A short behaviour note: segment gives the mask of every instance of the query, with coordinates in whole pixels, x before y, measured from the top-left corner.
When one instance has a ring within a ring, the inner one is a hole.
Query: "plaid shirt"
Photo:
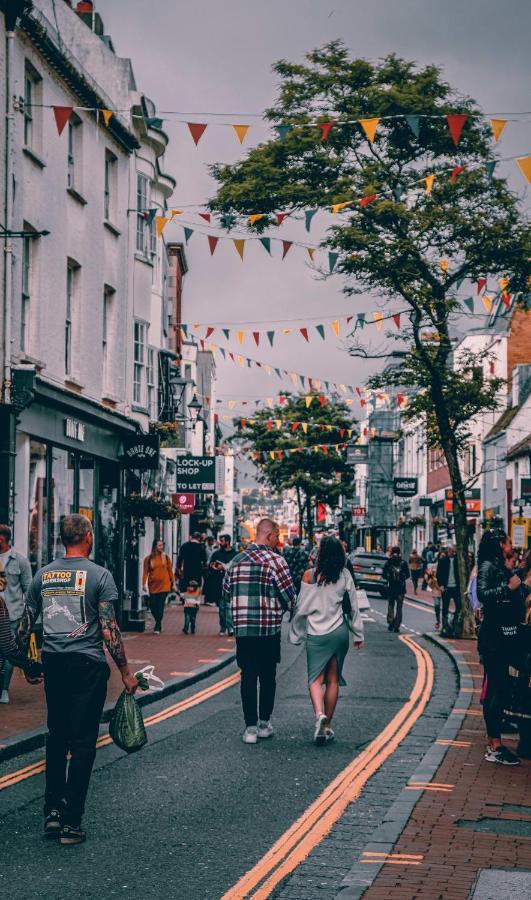
[[[252,636],[259,637],[273,635],[280,631],[283,613],[291,609],[296,596],[294,585],[286,561],[267,546],[250,543],[247,548],[235,557],[225,576],[223,586],[223,601],[230,603],[234,628],[237,637]]]

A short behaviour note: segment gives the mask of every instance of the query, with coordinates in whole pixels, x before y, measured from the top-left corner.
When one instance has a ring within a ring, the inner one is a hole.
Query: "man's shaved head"
[[[280,531],[279,526],[274,520],[267,518],[263,518],[258,522],[256,532],[256,542],[259,544],[266,544],[272,548],[277,546]]]

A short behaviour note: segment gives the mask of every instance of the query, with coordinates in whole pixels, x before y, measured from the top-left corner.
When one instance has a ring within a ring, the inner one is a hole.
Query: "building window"
[[[143,407],[145,403],[146,361],[146,324],[138,321],[134,322],[134,360],[133,383],[133,403]]]
[[[39,74],[27,60],[25,64],[24,85],[24,105],[23,109],[24,123],[24,146],[30,149],[36,150],[40,149],[41,123],[42,79]]]
[[[105,284],[104,288],[102,314],[102,381],[103,393],[107,392],[112,388],[111,369],[110,342],[112,338],[112,330],[114,307],[114,300],[115,290],[111,287]]]
[[[29,236],[25,236],[22,240],[22,286],[21,303],[20,336],[20,346],[21,352],[29,353],[30,333],[31,290],[32,276],[32,243],[33,239]],[[27,226],[23,226],[25,231]]]
[[[112,222],[114,218],[116,195],[117,158],[110,150],[105,150],[104,187],[104,220]]]
[[[75,262],[69,261],[67,265],[66,304],[65,326],[64,339],[64,355],[65,375],[73,375],[73,344],[74,326],[76,311],[76,295],[78,287],[80,268]]]
[[[153,223],[148,223],[146,215],[150,207],[150,190],[151,186],[149,178],[142,174],[137,174],[137,201],[136,205],[137,209],[136,251],[147,257],[150,253],[152,238],[151,236],[154,232]]]
[[[147,380],[147,406],[150,419],[155,420],[158,418],[157,411],[156,367],[155,363],[156,357],[156,350],[153,348],[148,348],[147,353],[146,382]]]
[[[492,489],[497,491],[498,487],[498,450],[497,446],[493,446],[492,461]]]
[[[81,185],[81,181],[82,161],[81,157],[82,149],[82,129],[81,120],[73,114],[67,125],[68,133],[67,170],[67,187],[80,193]]]

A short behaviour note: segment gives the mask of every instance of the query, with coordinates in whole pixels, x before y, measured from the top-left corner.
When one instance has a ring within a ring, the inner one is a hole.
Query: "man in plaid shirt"
[[[223,587],[223,602],[230,603],[236,640],[237,662],[241,670],[241,697],[246,728],[243,735],[244,743],[257,743],[258,738],[268,738],[274,733],[270,718],[273,710],[276,687],[276,667],[280,660],[280,634],[283,614],[292,608],[296,593],[287,563],[274,549],[279,541],[279,525],[266,517],[257,524],[256,540],[234,558],[225,576]],[[260,684],[259,704],[257,694],[258,680]]]

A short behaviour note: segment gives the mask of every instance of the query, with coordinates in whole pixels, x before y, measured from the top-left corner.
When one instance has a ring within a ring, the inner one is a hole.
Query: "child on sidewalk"
[[[196,620],[200,602],[200,586],[198,582],[193,580],[188,582],[186,591],[181,595],[184,602],[184,623],[183,632],[188,635],[189,629],[193,635],[196,629]]]

